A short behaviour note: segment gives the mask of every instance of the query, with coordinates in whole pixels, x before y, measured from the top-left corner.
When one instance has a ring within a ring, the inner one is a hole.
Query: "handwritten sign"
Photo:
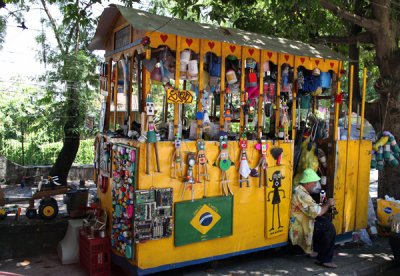
[[[193,102],[193,97],[194,93],[193,92],[188,90],[168,89],[167,92],[167,101],[168,103],[183,104],[189,104]]]

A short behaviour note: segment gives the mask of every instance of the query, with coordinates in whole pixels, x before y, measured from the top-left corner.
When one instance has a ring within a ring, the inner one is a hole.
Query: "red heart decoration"
[[[268,57],[271,58],[273,54],[272,52],[267,52]]]
[[[286,55],[284,56],[286,60],[287,62],[289,58],[289,55]]]
[[[229,46],[231,47],[229,47],[232,53],[235,51],[236,47],[237,46],[231,45]]]
[[[190,47],[193,41],[192,39],[186,39],[186,42],[189,47]]]
[[[161,40],[165,43],[168,38],[168,35],[165,35],[161,34],[160,36]]]
[[[210,48],[210,49],[214,49],[213,48],[215,45],[215,43],[211,41],[209,42],[208,43],[208,44]]]
[[[249,49],[248,51],[250,55],[253,55],[254,51],[254,49]]]
[[[315,60],[315,63],[318,67],[319,61],[319,60]]]
[[[303,64],[305,62],[305,58],[300,58],[301,63]]]
[[[333,69],[334,64],[332,61],[330,64],[331,69],[332,67]]]

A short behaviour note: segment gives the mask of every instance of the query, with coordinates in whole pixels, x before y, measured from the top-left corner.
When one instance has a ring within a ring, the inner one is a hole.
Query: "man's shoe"
[[[334,268],[332,269],[337,268],[337,265],[335,263],[331,262],[328,263],[322,263],[322,266],[329,268]]]

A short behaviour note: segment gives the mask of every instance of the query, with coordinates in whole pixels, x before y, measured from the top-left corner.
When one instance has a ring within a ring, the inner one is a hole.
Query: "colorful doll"
[[[179,134],[176,134],[174,144],[175,149],[174,150],[171,161],[171,176],[172,178],[176,178],[177,171],[178,172],[179,172],[181,178],[182,176],[183,166],[184,166],[183,162],[183,158],[181,148],[181,138]]]
[[[150,144],[154,144],[157,168],[157,172],[160,172],[160,168],[158,152],[157,145],[157,135],[156,131],[157,131],[153,118],[155,114],[154,105],[153,99],[152,99],[151,95],[148,95],[146,101],[146,109],[147,121],[146,144],[147,142],[146,149],[146,174],[150,174],[149,171],[150,153],[151,149]]]
[[[283,127],[283,133],[284,142],[289,142],[289,122],[288,107],[286,101],[283,101],[282,104],[282,116],[281,123]]]
[[[218,156],[216,161],[214,162],[214,166],[218,165],[221,170],[221,180],[222,188],[224,195],[233,194],[229,185],[230,180],[228,180],[227,176],[227,172],[231,166],[233,164],[232,163],[229,156],[228,149],[228,140],[227,135],[225,132],[221,132],[220,137],[220,152]]]
[[[203,118],[202,125],[204,130],[209,129],[211,125],[210,118],[209,120],[208,110],[210,107],[211,101],[210,96],[208,91],[204,90],[202,96],[202,101],[203,115],[204,113]]]
[[[240,155],[240,159],[239,170],[240,178],[239,182],[242,189],[242,182],[246,182],[248,188],[249,186],[249,180],[248,178],[250,174],[251,170],[249,166],[247,154],[247,149],[248,143],[246,134],[243,133],[240,139],[239,144],[241,152]]]
[[[191,152],[189,154],[188,152],[187,161],[188,167],[187,174],[184,180],[184,187],[182,193],[182,200],[184,197],[184,193],[186,189],[188,184],[192,185],[191,186],[192,194],[192,202],[194,198],[194,186],[195,182],[193,170],[196,162],[195,155],[195,153]]]

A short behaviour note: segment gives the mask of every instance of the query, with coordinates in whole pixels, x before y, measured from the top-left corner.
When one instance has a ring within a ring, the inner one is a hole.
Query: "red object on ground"
[[[90,276],[103,276],[110,275],[111,269],[111,242],[109,237],[102,238],[96,237],[92,238],[88,235],[81,229],[79,234],[80,264],[86,271]]]

